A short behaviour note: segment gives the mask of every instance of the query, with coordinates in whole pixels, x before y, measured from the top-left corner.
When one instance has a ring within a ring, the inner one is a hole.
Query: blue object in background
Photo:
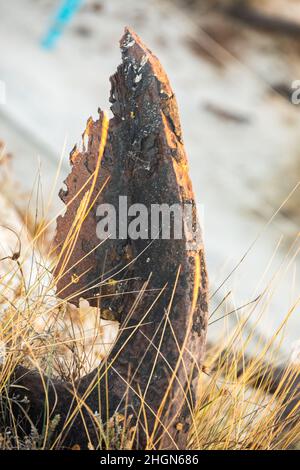
[[[47,49],[51,49],[56,43],[59,38],[62,34],[65,27],[80,7],[84,0],[64,0],[56,15],[50,28],[45,36],[42,41],[42,46]]]

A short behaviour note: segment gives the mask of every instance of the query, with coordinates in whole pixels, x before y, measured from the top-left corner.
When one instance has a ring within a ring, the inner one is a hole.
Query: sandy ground
[[[282,90],[288,89],[293,80],[300,79],[300,68],[296,60],[299,49],[284,38],[265,35],[235,24],[221,22],[214,14],[182,10],[163,1],[141,0],[86,1],[53,51],[44,51],[40,45],[41,39],[59,2],[43,0],[12,0],[0,3],[0,79],[6,84],[6,102],[0,106],[0,135],[14,155],[16,173],[24,187],[30,188],[40,166],[46,195],[51,190],[59,158],[63,154],[63,164],[58,187],[68,170],[68,153],[80,136],[90,115],[96,116],[98,106],[108,110],[109,78],[120,61],[118,42],[125,24],[132,26],[160,59],[169,76],[178,100],[193,183],[202,215],[212,293],[216,290],[259,235],[251,250],[235,272],[212,299],[212,310],[228,292],[232,292],[227,308],[239,307],[254,298],[272,283],[265,306],[258,306],[251,315],[253,324],[264,308],[265,312],[256,333],[268,337],[280,323],[299,295],[299,260],[295,255],[297,246],[290,248],[298,233],[300,192],[296,191],[267,227],[267,223],[298,181],[300,172],[299,155],[300,106],[292,105]],[[297,306],[290,319],[282,349],[289,355],[292,343],[300,338],[300,313]],[[210,329],[211,338],[222,331],[222,321]],[[299,8],[294,4],[293,18],[300,17]],[[282,6],[277,0],[276,7],[279,13]],[[56,200],[55,208],[61,207]]]

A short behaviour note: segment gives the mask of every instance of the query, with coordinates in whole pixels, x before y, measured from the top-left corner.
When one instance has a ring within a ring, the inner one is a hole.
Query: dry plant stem
[[[122,62],[111,79],[111,97],[113,117],[109,124],[107,145],[102,159],[98,180],[92,196],[96,201],[83,223],[71,253],[66,257],[63,248],[56,272],[58,288],[61,297],[78,301],[77,292],[96,285],[82,296],[90,297],[92,292],[95,303],[100,305],[101,313],[108,308],[121,323],[121,333],[106,363],[74,385],[78,395],[73,399],[73,385],[48,381],[49,413],[61,415],[60,428],[68,426],[60,445],[79,444],[85,448],[89,440],[97,446],[97,430],[91,412],[98,410],[104,423],[116,413],[133,416],[131,424],[136,425],[135,448],[185,448],[192,423],[192,413],[195,403],[195,387],[203,359],[207,326],[207,277],[201,236],[192,249],[188,244],[191,233],[185,233],[182,240],[128,240],[108,240],[95,249],[99,242],[96,236],[96,208],[99,203],[107,202],[117,207],[119,195],[127,195],[129,204],[142,203],[148,208],[153,204],[194,203],[194,197],[188,172],[176,101],[167,77],[158,60],[132,30],[126,29],[121,41]],[[88,136],[88,148],[81,153],[75,148],[71,155],[73,169],[66,182],[67,190],[61,196],[67,204],[95,170],[100,142],[103,114],[97,122],[89,120],[86,132]],[[27,395],[30,402],[28,413],[34,423],[42,416],[44,408],[45,392],[38,373],[17,367],[11,381],[27,389],[10,388],[10,394]],[[64,217],[58,219],[56,242],[59,247],[63,246],[80,204],[80,196],[68,208]],[[103,300],[100,295],[107,293],[107,281],[113,276],[115,280],[132,279],[124,283],[116,282],[114,293],[123,293],[117,290],[121,284],[126,291],[140,294],[119,295]],[[77,405],[79,396],[83,399],[81,413],[69,414]],[[71,283],[75,272],[79,282]],[[109,180],[102,191],[103,182]]]

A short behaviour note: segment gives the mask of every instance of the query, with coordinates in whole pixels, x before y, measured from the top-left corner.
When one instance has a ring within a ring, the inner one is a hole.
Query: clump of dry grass
[[[243,338],[243,320],[238,326],[225,337],[222,345],[208,347],[205,365],[199,375],[198,404],[194,414],[191,429],[189,447],[193,449],[217,450],[237,449],[266,450],[294,448],[298,446],[300,433],[299,402],[294,400],[295,387],[299,376],[297,368],[290,366],[276,382],[274,375],[274,367],[265,365],[265,357],[272,357],[275,363],[277,354],[276,335],[259,352],[249,359],[244,352],[253,332]],[[22,363],[31,368],[35,368],[48,374],[58,376],[60,372],[63,379],[69,379],[77,373],[81,373],[88,367],[84,362],[81,351],[85,351],[88,358],[90,351],[85,338],[90,333],[82,330],[81,336],[76,339],[76,347],[69,349],[68,341],[61,342],[51,330],[46,334],[42,331],[38,332],[31,327],[35,322],[39,323],[40,317],[45,313],[34,306],[27,308],[19,306],[16,310],[10,310],[0,319],[1,342],[5,347],[5,357],[2,357],[2,366],[0,372],[0,394],[5,391],[9,378],[16,364]],[[37,449],[53,449],[60,448],[60,440],[52,439],[59,416],[50,420],[44,433],[40,436],[33,424],[30,435],[18,437],[17,425],[9,425],[0,434],[0,448]],[[130,426],[130,417],[126,418],[122,415],[117,415],[107,423],[103,423],[97,412],[93,411],[99,427],[99,448],[114,449],[131,449],[134,428]],[[1,402],[6,414],[10,415],[11,410],[7,403]],[[13,417],[9,416],[8,423],[13,423]],[[63,315],[58,322],[64,323]],[[67,361],[71,354],[72,362]],[[56,315],[60,311],[54,309]],[[24,323],[24,315],[28,319]],[[65,362],[61,362],[65,354]]]

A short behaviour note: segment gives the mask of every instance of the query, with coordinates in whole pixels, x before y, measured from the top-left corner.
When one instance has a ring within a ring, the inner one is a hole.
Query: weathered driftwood
[[[128,204],[141,203],[150,208],[151,204],[195,203],[187,168],[187,160],[183,144],[176,101],[167,77],[158,60],[143,44],[133,31],[126,29],[121,41],[122,62],[111,79],[111,97],[113,117],[109,123],[108,138],[94,192],[95,204],[83,224],[72,253],[62,273],[63,255],[56,271],[59,296],[76,302],[80,295],[100,304],[102,314],[108,311],[121,322],[121,333],[106,363],[81,380],[76,386],[78,396],[84,396],[85,403],[69,424],[61,445],[70,446],[74,444],[87,445],[86,428],[93,443],[97,444],[97,429],[88,409],[100,412],[103,423],[116,413],[133,415],[131,423],[137,428],[135,446],[142,448],[147,444],[159,448],[185,448],[195,402],[195,390],[204,352],[207,323],[207,277],[202,243],[200,237],[191,247],[190,242],[191,233],[185,232],[182,239],[163,240],[158,237],[153,240],[138,239],[108,240],[96,249],[99,242],[96,236],[96,207],[101,203],[110,203],[117,207],[119,194],[128,196]],[[56,242],[62,248],[79,206],[80,197],[72,199],[95,170],[99,148],[103,116],[101,112],[98,121],[89,120],[86,133],[88,140],[87,149],[80,153],[76,148],[71,154],[72,170],[66,181],[67,189],[61,196],[69,205],[64,216],[58,219]],[[42,381],[37,373],[18,367],[13,376],[14,384],[27,388],[17,390],[20,397],[26,394],[30,402],[27,411],[33,422],[42,419],[45,395]],[[79,402],[74,398],[71,384],[48,382],[50,415],[61,414],[60,429],[66,421],[71,408]],[[117,281],[129,279],[125,282],[105,283],[112,276]],[[194,226],[197,217],[194,209]],[[9,394],[17,393],[14,387]],[[72,282],[75,274],[78,282]]]

